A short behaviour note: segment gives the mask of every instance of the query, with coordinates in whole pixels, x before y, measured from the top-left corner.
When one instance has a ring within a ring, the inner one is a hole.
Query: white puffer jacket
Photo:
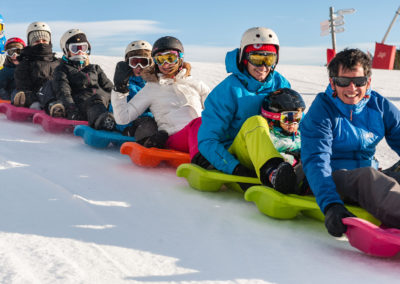
[[[170,136],[180,130],[192,120],[200,116],[204,106],[204,102],[207,96],[210,92],[210,89],[204,82],[194,79],[190,76],[186,76],[186,69],[182,69],[173,79],[165,78],[159,73],[159,82],[148,82],[127,104],[125,95],[112,90],[111,101],[115,119],[118,124],[128,124],[140,116],[148,107],[153,114],[158,126],[159,130],[165,130]]]

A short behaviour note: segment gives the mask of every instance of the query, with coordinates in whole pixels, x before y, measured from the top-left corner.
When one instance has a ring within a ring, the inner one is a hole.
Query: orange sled
[[[133,163],[140,166],[147,167],[154,167],[158,166],[161,162],[165,162],[173,167],[177,167],[184,163],[190,163],[190,158],[189,154],[174,150],[166,149],[151,148],[147,148],[135,142],[126,142],[121,145],[120,152],[122,154],[129,155]]]
[[[9,100],[4,100],[0,99],[0,103],[9,103],[10,105],[11,101]]]

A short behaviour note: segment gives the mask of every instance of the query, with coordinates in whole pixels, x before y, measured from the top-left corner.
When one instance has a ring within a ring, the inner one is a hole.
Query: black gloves
[[[342,219],[348,217],[356,217],[352,213],[347,210],[342,204],[337,203],[333,203],[328,205],[325,211],[325,225],[329,233],[330,234],[335,237],[341,237],[343,233],[345,233],[347,229],[347,227],[343,224]]]
[[[67,119],[72,120],[81,120],[81,115],[80,117],[79,109],[77,108],[75,104],[71,104],[66,107],[66,115]]]
[[[133,75],[133,71],[131,67],[129,66],[127,62],[123,61],[121,61],[117,63],[114,75],[114,90],[121,93],[125,93],[129,92],[128,86],[129,78],[129,77]]]
[[[239,163],[235,168],[232,174],[235,175],[249,177],[256,177],[256,173],[252,170],[249,169],[243,165]]]

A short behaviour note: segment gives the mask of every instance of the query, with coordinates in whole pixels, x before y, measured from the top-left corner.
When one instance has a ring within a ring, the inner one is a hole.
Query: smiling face
[[[271,67],[268,67],[264,65],[258,67],[253,65],[250,63],[247,64],[247,69],[249,73],[252,77],[258,81],[263,82],[267,77],[271,70]]]
[[[336,91],[337,97],[345,103],[345,104],[354,105],[360,102],[364,97],[368,88],[370,87],[371,81],[371,77],[369,77],[366,85],[358,87],[352,82],[346,87],[341,87],[334,83],[333,78],[329,78],[332,89]],[[356,77],[361,77],[365,76],[364,69],[361,64],[357,64],[351,69],[344,69],[342,65],[339,66],[339,71],[337,77],[349,77],[347,78]]]

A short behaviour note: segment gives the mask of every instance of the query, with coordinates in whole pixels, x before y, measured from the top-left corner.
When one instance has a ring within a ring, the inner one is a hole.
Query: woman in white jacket
[[[190,74],[190,64],[183,61],[183,54],[184,50],[180,41],[173,37],[167,36],[159,39],[153,44],[152,55],[156,64],[155,69],[141,76],[148,82],[129,102],[126,101],[125,94],[113,91],[111,100],[115,119],[118,124],[126,124],[135,120],[144,112],[149,108],[153,115],[157,123],[159,131],[153,135],[138,142],[147,147],[168,148],[190,153],[192,158],[198,151],[197,146],[197,132],[201,122],[201,113],[204,107],[204,102],[211,89],[204,82],[194,79]]]

